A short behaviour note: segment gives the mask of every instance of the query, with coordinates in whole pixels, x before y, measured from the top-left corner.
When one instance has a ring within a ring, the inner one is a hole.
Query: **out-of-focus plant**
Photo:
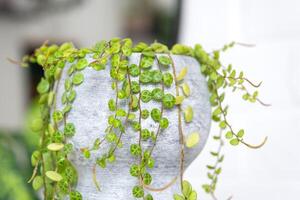
[[[37,146],[38,140],[38,135],[31,131],[29,127],[29,123],[25,123],[25,130],[21,133],[13,133],[5,131],[0,132],[0,196],[0,200],[33,200],[37,199],[36,194],[27,182],[27,181],[31,174],[32,168],[27,158]],[[28,122],[35,118],[39,113],[38,105],[34,102],[29,109],[29,111],[27,116]]]

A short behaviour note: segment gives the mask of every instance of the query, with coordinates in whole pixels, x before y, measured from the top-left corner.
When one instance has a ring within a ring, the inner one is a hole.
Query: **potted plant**
[[[245,101],[263,103],[258,97],[258,92],[250,93],[247,85],[257,88],[260,84],[256,85],[247,79],[242,72],[238,73],[230,66],[223,66],[219,59],[219,54],[239,43],[231,43],[218,50],[208,53],[198,44],[193,48],[183,45],[175,44],[170,51],[167,46],[156,42],[149,45],[142,43],[133,46],[131,39],[115,38],[109,41],[101,41],[91,48],[76,49],[70,42],[60,46],[43,44],[33,55],[24,57],[22,65],[26,66],[27,62],[36,62],[43,67],[45,76],[41,80],[37,88],[39,94],[40,114],[32,123],[32,129],[40,134],[40,148],[33,153],[31,159],[34,171],[30,181],[35,189],[43,188],[44,199],[120,199],[197,200],[197,195],[188,182],[183,179],[184,171],[202,150],[208,136],[211,120],[219,124],[221,130],[220,135],[212,136],[220,145],[219,151],[210,153],[216,158],[216,165],[208,166],[211,183],[202,185],[206,192],[214,196],[218,176],[221,172],[220,164],[224,158],[220,152],[224,135],[231,145],[243,144],[251,148],[258,148],[264,145],[266,138],[260,145],[251,145],[243,139],[244,129],[236,130],[227,119],[228,107],[223,104],[226,89],[240,90],[244,93],[242,97]]]

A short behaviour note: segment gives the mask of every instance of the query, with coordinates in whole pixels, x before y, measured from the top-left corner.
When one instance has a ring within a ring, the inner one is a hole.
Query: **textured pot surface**
[[[116,150],[116,161],[112,164],[108,164],[106,169],[96,167],[96,174],[102,191],[97,190],[93,181],[93,175],[92,171],[96,158],[107,152],[109,147],[106,143],[96,152],[92,152],[90,159],[84,158],[80,150],[81,148],[92,147],[93,143],[96,138],[103,138],[105,134],[104,131],[107,126],[107,117],[112,114],[108,109],[107,103],[109,99],[115,97],[115,92],[111,88],[112,81],[109,75],[109,65],[105,70],[97,71],[88,67],[82,71],[85,81],[79,86],[75,87],[77,94],[73,107],[68,116],[67,121],[76,124],[76,135],[69,140],[74,146],[74,151],[70,157],[77,169],[79,178],[77,188],[83,195],[83,199],[94,200],[98,199],[105,200],[134,199],[132,196],[132,187],[139,184],[137,178],[131,176],[129,172],[130,165],[138,162],[138,159],[131,157],[129,149],[131,143],[138,143],[138,134],[129,127],[126,129],[126,133],[122,136],[123,147]],[[183,111],[189,105],[193,107],[194,113],[194,120],[190,123],[185,123],[182,117],[183,130],[185,135],[196,131],[200,133],[200,142],[194,147],[189,149],[185,148],[185,169],[199,155],[205,144],[209,133],[211,117],[211,110],[209,100],[209,94],[204,76],[201,74],[199,64],[194,58],[183,56],[172,55],[175,64],[177,75],[183,67],[188,67],[188,72],[185,78],[185,82],[189,84],[191,91],[191,96],[185,99],[182,104]],[[173,109],[164,111],[164,115],[169,119],[170,124],[168,128],[162,131],[158,138],[156,146],[153,152],[153,156],[155,160],[155,167],[149,171],[153,179],[151,187],[156,188],[162,187],[179,175],[180,161],[180,150],[178,126],[178,114],[176,105]],[[174,193],[180,193],[180,184],[178,178],[176,183],[163,192],[151,192],[155,200],[171,200]],[[62,106],[60,99],[64,90],[64,81],[67,76],[66,70],[70,67],[66,66],[62,75],[62,79],[58,88],[57,104],[57,108],[61,110]],[[157,126],[150,117],[142,122],[142,127],[156,132]],[[161,102],[150,101],[146,104],[141,102],[142,109],[161,108]],[[140,54],[133,54],[130,58],[130,63],[139,64]],[[176,96],[174,83],[171,87],[165,87],[165,93],[170,93]],[[144,149],[151,147],[154,143],[150,142],[142,142]],[[142,85],[142,89],[152,89],[156,86],[151,85]],[[128,102],[121,100],[121,105],[126,111]],[[159,69],[156,60],[152,69]],[[162,70],[172,72],[172,68],[170,67]]]

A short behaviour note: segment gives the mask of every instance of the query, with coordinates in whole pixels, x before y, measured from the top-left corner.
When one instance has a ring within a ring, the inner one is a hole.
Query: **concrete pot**
[[[91,147],[95,139],[99,137],[103,138],[105,129],[107,126],[107,118],[112,113],[108,110],[107,103],[110,98],[114,98],[115,94],[111,87],[112,80],[109,76],[109,65],[104,71],[96,71],[88,67],[82,72],[85,78],[84,82],[79,86],[75,87],[77,94],[73,107],[68,116],[67,121],[76,124],[76,132],[75,136],[71,138],[69,142],[73,143],[75,149],[73,153],[70,157],[78,171],[79,178],[77,188],[83,195],[83,199],[94,200],[127,200],[134,199],[132,195],[132,187],[138,184],[137,178],[131,176],[129,173],[130,164],[137,162],[137,160],[131,156],[129,150],[130,144],[138,142],[138,134],[129,128],[122,138],[124,147],[116,150],[116,163],[107,165],[109,166],[105,169],[97,167],[96,172],[97,178],[100,184],[101,191],[97,190],[93,182],[93,177],[92,169],[98,156],[106,152],[108,146],[104,145],[96,152],[91,154],[91,159],[85,159],[82,155],[80,149],[86,147]],[[185,99],[182,105],[183,110],[188,104],[194,108],[194,118],[192,122],[187,124],[183,121],[183,128],[185,136],[194,131],[200,132],[200,142],[193,148],[189,149],[185,148],[185,170],[202,151],[208,137],[211,119],[211,109],[209,101],[209,94],[205,77],[201,74],[199,64],[194,58],[185,56],[172,55],[176,68],[177,74],[183,67],[188,66],[188,72],[185,78],[191,89],[191,96]],[[150,172],[153,179],[151,187],[156,188],[162,187],[168,183],[179,174],[180,162],[180,146],[179,141],[177,108],[175,107],[171,110],[165,110],[163,115],[168,117],[170,123],[169,127],[160,134],[156,147],[153,152],[155,160],[155,166]],[[155,200],[172,200],[174,193],[180,193],[180,183],[178,178],[174,185],[162,192],[151,192]],[[70,67],[66,66],[62,74],[62,79],[58,88],[57,105],[58,110],[63,108],[60,100],[64,89],[64,81],[67,76],[66,70]],[[156,131],[157,125],[150,119],[143,120],[142,127],[148,128]],[[146,108],[161,107],[159,102],[150,101],[146,104],[142,103],[142,109]],[[139,64],[140,54],[134,53],[130,58],[130,63]],[[169,88],[165,88],[165,93],[172,93],[175,97],[175,84]],[[143,142],[143,148],[151,146],[153,142]],[[122,106],[127,111],[127,103],[122,99]],[[143,85],[142,89],[146,88],[150,89],[154,87],[153,85]],[[156,62],[152,69],[158,68]],[[172,72],[172,67],[165,70]],[[90,62],[94,59],[88,58]]]

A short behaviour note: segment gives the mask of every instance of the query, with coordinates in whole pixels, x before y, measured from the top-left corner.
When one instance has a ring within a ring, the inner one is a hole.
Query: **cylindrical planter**
[[[107,107],[108,100],[115,97],[115,92],[111,88],[112,80],[109,75],[110,66],[108,64],[105,70],[97,71],[89,67],[82,71],[85,81],[79,86],[75,87],[77,95],[67,119],[76,125],[76,134],[68,141],[74,145],[74,151],[69,158],[74,164],[78,172],[78,179],[77,190],[82,193],[83,199],[90,200],[112,200],[135,199],[132,195],[132,187],[138,184],[138,179],[130,175],[129,171],[131,163],[137,163],[139,160],[131,156],[129,148],[131,143],[138,143],[138,133],[133,131],[131,127],[127,127],[126,132],[122,137],[123,147],[116,150],[116,160],[113,164],[108,163],[107,168],[103,169],[99,167],[96,168],[96,176],[100,186],[101,191],[98,191],[93,181],[93,167],[96,162],[96,158],[102,154],[107,152],[108,146],[107,144],[102,145],[98,151],[92,153],[90,159],[84,158],[81,152],[81,148],[91,147],[95,139],[104,137],[108,116],[112,114]],[[188,67],[188,71],[184,81],[189,84],[191,91],[191,95],[183,101],[182,106],[183,111],[188,106],[192,106],[194,113],[194,117],[192,122],[186,123],[182,117],[183,132],[185,136],[195,131],[200,133],[200,141],[194,148],[185,148],[185,170],[200,153],[204,146],[207,139],[210,127],[211,117],[211,112],[209,100],[209,94],[206,81],[204,77],[201,73],[199,64],[194,58],[186,56],[172,55],[177,74],[184,67]],[[169,127],[161,132],[158,138],[156,146],[153,152],[153,156],[155,160],[155,164],[154,168],[149,170],[152,176],[153,180],[150,187],[155,188],[163,187],[180,174],[180,148],[178,128],[178,114],[176,106],[170,110],[165,110],[163,115],[168,118],[170,123]],[[179,177],[173,185],[161,192],[156,192],[150,191],[155,200],[171,200],[174,193],[181,193]],[[64,90],[64,81],[67,76],[67,71],[70,66],[66,66],[62,74],[61,80],[58,87],[57,100],[57,109],[63,109],[60,99]],[[150,118],[142,121],[142,127],[152,130],[156,130],[158,125]],[[149,101],[151,102],[141,104],[142,109],[151,109],[155,107],[160,108],[161,102]],[[140,54],[135,52],[129,59],[130,63],[139,64]],[[166,87],[164,92],[176,95],[174,82],[170,88]],[[143,148],[150,147],[154,142],[142,142]],[[154,85],[142,85],[142,89],[153,89]],[[120,101],[122,107],[127,111],[127,103]],[[158,65],[156,61],[152,69],[158,69]],[[170,67],[162,70],[172,72],[172,68]],[[88,57],[89,62],[94,59]]]

